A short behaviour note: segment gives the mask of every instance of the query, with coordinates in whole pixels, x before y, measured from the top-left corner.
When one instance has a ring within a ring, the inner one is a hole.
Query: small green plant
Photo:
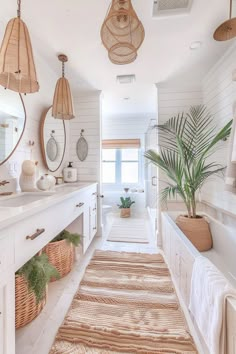
[[[59,279],[60,275],[54,266],[51,265],[48,260],[48,256],[44,253],[40,254],[42,255],[35,256],[32,258],[15,273],[24,277],[27,283],[29,291],[33,291],[35,295],[37,303],[38,303],[43,299],[45,292],[46,287],[52,277]]]
[[[131,201],[131,198],[129,197],[123,198],[125,197],[120,197],[121,204],[116,205],[120,208],[118,209],[128,209],[132,206],[131,205],[135,203],[135,201]]]
[[[60,234],[55,237],[51,242],[56,242],[64,240],[68,241],[70,243],[76,247],[78,247],[80,243],[81,235],[80,235],[76,233],[70,233],[69,231],[65,230],[63,230]]]

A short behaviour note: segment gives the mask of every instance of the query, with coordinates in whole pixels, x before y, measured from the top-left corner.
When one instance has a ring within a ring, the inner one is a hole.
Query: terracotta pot
[[[130,208],[123,208],[121,209],[120,210],[120,217],[122,218],[126,218],[130,217]]]
[[[192,243],[200,252],[207,251],[211,249],[213,245],[212,237],[208,222],[202,217],[198,216],[197,218],[188,218],[187,216],[181,215],[177,217],[176,222],[177,225],[186,236]]]

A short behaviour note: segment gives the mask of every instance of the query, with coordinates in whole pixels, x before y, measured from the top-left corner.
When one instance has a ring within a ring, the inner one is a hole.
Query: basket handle
[[[30,236],[26,236],[26,240],[33,240],[35,239],[43,233],[45,232],[45,229],[43,228],[41,229],[37,229],[35,233],[34,234]]]

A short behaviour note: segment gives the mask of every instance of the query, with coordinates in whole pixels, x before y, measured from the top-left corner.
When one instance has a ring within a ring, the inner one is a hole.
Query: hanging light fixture
[[[58,56],[58,58],[62,63],[62,76],[57,82],[54,95],[52,110],[52,117],[65,120],[69,120],[75,117],[74,115],[73,108],[73,102],[69,83],[64,74],[65,70],[64,69],[65,64],[68,60],[67,56],[63,54],[62,54]]]
[[[236,37],[236,18],[232,18],[232,0],[230,0],[230,9],[229,20],[226,21],[219,26],[216,30],[213,36],[215,40],[220,41],[226,41]]]
[[[18,3],[17,17],[10,20],[7,25],[4,36],[0,51],[0,84],[4,87],[19,93],[33,93],[38,91],[39,89],[32,49],[29,33],[26,25],[21,18],[21,0],[17,0],[17,5]]]
[[[115,64],[128,64],[134,61],[137,57],[137,52],[143,42],[145,35],[144,28],[135,11],[134,10],[130,0],[112,0],[111,4],[101,29],[101,36],[102,42],[105,47],[108,51],[108,55],[110,60]]]

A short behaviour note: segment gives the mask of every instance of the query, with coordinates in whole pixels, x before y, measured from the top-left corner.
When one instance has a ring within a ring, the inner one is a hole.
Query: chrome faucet
[[[54,176],[56,180],[56,185],[59,185],[59,180],[61,180],[62,184],[64,182],[64,178],[62,176],[56,177]]]

